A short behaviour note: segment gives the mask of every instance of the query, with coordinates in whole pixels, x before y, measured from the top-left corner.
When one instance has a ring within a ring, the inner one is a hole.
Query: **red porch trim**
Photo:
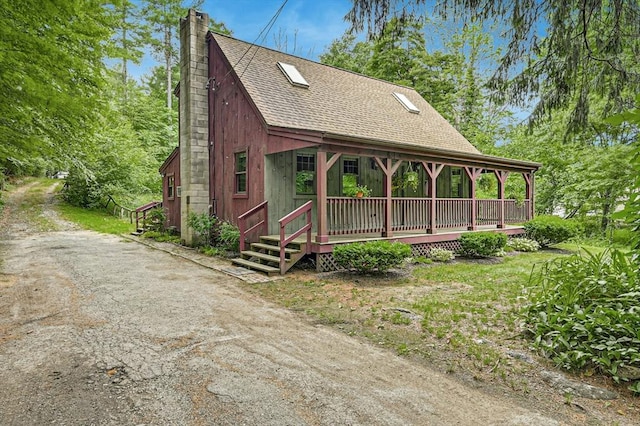
[[[430,220],[429,227],[427,231],[428,233],[435,234],[436,232],[436,213],[437,205],[436,207],[437,178],[443,169],[445,165],[441,163],[437,163],[421,161],[423,167],[426,171],[429,177],[429,193],[431,198],[430,209]]]
[[[385,158],[384,162],[378,157],[374,157],[376,162],[385,175],[385,184],[383,193],[386,200],[384,219],[384,227],[383,236],[392,238],[393,234],[392,228],[393,224],[392,201],[392,180],[393,174],[397,171],[403,160],[399,160],[394,163],[392,158]]]
[[[500,202],[500,213],[499,222],[497,226],[499,228],[505,228],[505,205],[504,201],[505,193],[505,183],[510,171],[498,170],[494,170],[494,173],[497,179],[498,183],[498,195]]]
[[[471,167],[465,166],[464,169],[471,181],[471,201],[472,199],[471,208],[471,222],[468,228],[470,230],[475,230],[477,227],[477,220],[476,185],[476,181],[481,174],[483,170],[482,168]]]

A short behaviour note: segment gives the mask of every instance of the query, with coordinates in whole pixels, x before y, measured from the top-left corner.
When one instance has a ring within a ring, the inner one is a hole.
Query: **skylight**
[[[409,112],[417,114],[420,113],[420,109],[419,109],[403,94],[397,92],[393,92],[394,97],[406,108]]]
[[[292,85],[305,88],[309,87],[308,83],[294,65],[292,65],[280,62],[277,62],[277,64],[280,69]]]

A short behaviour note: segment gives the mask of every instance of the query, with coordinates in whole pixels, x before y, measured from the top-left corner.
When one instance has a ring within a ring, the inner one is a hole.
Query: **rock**
[[[580,397],[592,399],[607,400],[615,399],[619,396],[614,392],[587,384],[571,380],[559,373],[543,370],[540,374],[544,381],[554,388],[560,391],[564,394],[569,394]]]
[[[640,368],[632,366],[620,366],[617,371],[619,377],[624,380],[630,380],[628,381],[636,380],[640,380]]]
[[[533,364],[535,363],[533,359],[527,354],[515,351],[509,350],[508,352],[507,350],[507,355],[512,358],[517,359],[529,364]]]

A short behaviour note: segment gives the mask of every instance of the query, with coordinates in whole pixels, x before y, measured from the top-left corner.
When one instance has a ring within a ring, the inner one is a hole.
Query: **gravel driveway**
[[[34,232],[19,224],[20,218],[5,218],[4,233],[0,238],[0,419],[2,425],[62,424],[67,425],[145,424],[164,425],[339,425],[347,424],[378,425],[555,425],[557,421],[456,382],[448,377],[386,351],[323,326],[311,324],[297,314],[278,308],[242,290],[235,278],[120,237],[79,230],[62,223],[57,232]]]

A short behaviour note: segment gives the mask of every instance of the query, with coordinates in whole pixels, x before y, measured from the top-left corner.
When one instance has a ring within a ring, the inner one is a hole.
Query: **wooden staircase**
[[[261,236],[259,242],[250,244],[250,249],[241,251],[240,257],[232,260],[234,264],[250,269],[263,272],[270,276],[277,274],[284,274],[298,261],[307,253],[306,242],[293,241],[287,244],[284,248],[284,262],[281,270],[280,254],[281,250],[279,237],[275,236]]]

